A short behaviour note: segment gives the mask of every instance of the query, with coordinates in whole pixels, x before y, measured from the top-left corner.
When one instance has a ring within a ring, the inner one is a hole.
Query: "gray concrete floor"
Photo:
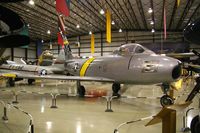
[[[59,82],[51,81],[53,82],[43,83],[42,88],[40,83],[30,86],[22,84],[17,84],[16,87],[11,88],[1,87],[0,90],[0,100],[7,102],[13,102],[13,97],[12,92],[8,92],[12,90],[18,93],[18,98],[19,104],[15,105],[29,113],[33,116],[33,121],[35,133],[103,133],[108,132],[112,133],[114,130],[120,123],[154,115],[160,111],[161,107],[158,99],[114,99],[112,103],[112,108],[114,112],[105,112],[106,106],[106,100],[100,97],[92,98],[82,98],[64,95],[57,96],[57,104],[58,108],[54,109],[50,108],[51,104],[51,96],[46,93],[75,94],[76,92],[76,82]],[[18,110],[8,105],[8,113],[7,115],[9,120],[6,122],[0,119],[0,133],[27,133],[29,126],[29,117]],[[150,85],[152,86],[123,86],[122,95],[135,96],[141,96],[154,97],[161,96],[162,92],[158,86]],[[161,124],[154,125],[149,127],[144,126],[149,120],[144,120],[146,121],[139,122],[121,127],[119,131],[121,133],[131,133],[135,132],[139,133],[162,133],[162,128]],[[96,90],[106,90],[108,95],[112,94],[111,89],[111,84],[91,83],[83,83],[87,89],[87,91]],[[182,120],[184,111],[179,111],[177,114],[177,133],[182,132],[179,130],[183,127]],[[194,101],[190,107],[197,107],[198,101],[196,97]],[[198,111],[191,111],[189,117],[190,121],[192,117]],[[0,103],[0,117],[3,116],[3,107]],[[186,95],[181,97],[175,102],[180,102],[185,99]],[[182,94],[183,90],[180,92],[175,93],[176,96]],[[31,92],[39,92],[42,94],[31,94]],[[189,88],[184,91],[189,92]],[[25,91],[29,93],[21,92]],[[8,91],[1,91],[6,90]]]

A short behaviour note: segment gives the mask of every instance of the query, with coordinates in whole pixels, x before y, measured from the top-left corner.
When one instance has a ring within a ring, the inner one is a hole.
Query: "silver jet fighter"
[[[133,43],[131,44],[127,44],[123,45],[113,52],[113,54],[111,55],[100,57],[94,57],[86,59],[76,59],[71,55],[70,50],[65,49],[65,70],[69,76],[70,75],[84,77],[103,78],[108,81],[113,82],[112,91],[113,89],[113,95],[119,96],[118,92],[120,89],[120,84],[139,84],[143,85],[148,84],[154,84],[163,83],[163,86],[165,94],[161,99],[161,104],[163,105],[168,104],[172,104],[173,102],[172,98],[169,97],[166,92],[169,87],[168,85],[172,82],[178,79],[181,75],[181,63],[179,60],[169,57],[158,55],[152,51],[138,44]],[[79,95],[84,96],[85,92],[84,86],[80,85],[79,90]]]
[[[181,66],[180,61],[170,57],[162,56],[156,54],[152,51],[138,44],[133,43],[123,45],[113,52],[113,54],[111,55],[100,57],[94,57],[86,59],[81,59],[73,57],[70,49],[68,45],[67,47],[60,52],[60,54],[54,63],[51,67],[46,67],[36,66],[30,66],[32,65],[25,66],[19,70],[9,69],[8,73],[14,73],[16,76],[16,78],[41,79],[71,80],[84,81],[89,81],[112,82],[113,84],[112,88],[113,92],[113,95],[119,96],[120,84],[139,84],[143,85],[148,84],[154,84],[163,83],[165,95],[161,99],[161,104],[164,105],[173,104],[173,99],[167,95],[166,91],[168,90],[170,83],[177,80],[181,75]],[[83,85],[79,85],[78,92],[80,96],[85,96],[85,89]],[[36,69],[34,73],[36,72],[38,74],[23,74],[22,71],[29,71],[30,67],[32,70],[32,67]],[[4,65],[1,65],[0,70],[0,74],[2,69],[5,71]],[[29,70],[25,70],[26,67]]]

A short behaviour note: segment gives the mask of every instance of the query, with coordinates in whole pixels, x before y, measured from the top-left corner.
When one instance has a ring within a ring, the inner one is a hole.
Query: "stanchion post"
[[[18,95],[15,93],[13,93],[14,97],[15,100],[11,102],[14,104],[18,104],[19,103],[18,100]]]
[[[50,108],[58,108],[56,105],[56,98],[58,94],[51,94],[52,98],[52,104]]]
[[[175,133],[176,131],[176,110],[170,110],[169,114],[168,114],[162,118],[162,133]]]
[[[8,120],[7,113],[7,109],[4,105],[4,114],[2,118],[5,122],[6,121]]]
[[[112,109],[112,99],[118,96],[104,96],[105,99],[106,97],[107,105],[107,110],[106,108],[105,112],[114,112]]]
[[[29,129],[28,133],[34,133],[34,126],[31,118],[30,122]]]

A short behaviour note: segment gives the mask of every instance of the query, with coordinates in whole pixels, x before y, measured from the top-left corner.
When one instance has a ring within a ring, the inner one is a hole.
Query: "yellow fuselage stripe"
[[[93,61],[95,58],[89,58],[82,66],[80,72],[80,76],[85,76],[85,74],[89,66]]]
[[[8,73],[4,73],[6,74],[2,74],[3,77],[12,78],[16,78],[16,74]]]

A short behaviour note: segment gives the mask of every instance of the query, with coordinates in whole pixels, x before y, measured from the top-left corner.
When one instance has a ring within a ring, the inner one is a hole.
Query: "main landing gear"
[[[121,88],[120,84],[118,83],[113,83],[112,88],[113,92],[113,96],[117,96],[119,99],[120,95],[119,92]]]
[[[79,95],[79,97],[84,97],[85,95],[85,87],[79,83],[81,82],[79,81],[77,81],[77,91]]]
[[[163,83],[161,89],[162,87],[162,89],[164,93],[164,95],[160,98],[160,102],[163,107],[165,106],[174,104],[174,102],[173,98],[172,98],[166,93],[168,92],[170,88],[169,84],[167,84]]]
[[[28,85],[32,85],[33,83],[34,81],[35,83],[35,79],[28,79]]]
[[[8,78],[7,85],[11,86],[9,87],[14,87],[15,85],[15,79],[13,78]]]

